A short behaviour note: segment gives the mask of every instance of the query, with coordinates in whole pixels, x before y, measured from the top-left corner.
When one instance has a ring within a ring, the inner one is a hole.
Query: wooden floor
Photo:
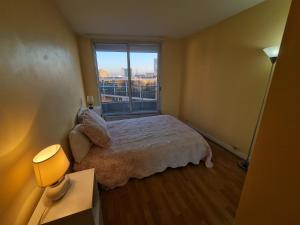
[[[174,169],[168,169],[163,172],[141,180],[135,179],[131,179],[129,183],[124,186],[111,191],[101,192],[101,196],[104,225],[205,225],[232,225],[233,223],[241,192],[245,176],[245,173],[237,167],[238,158],[214,144],[210,142],[213,152],[214,169],[206,169],[203,163],[196,166],[190,164],[186,167]]]

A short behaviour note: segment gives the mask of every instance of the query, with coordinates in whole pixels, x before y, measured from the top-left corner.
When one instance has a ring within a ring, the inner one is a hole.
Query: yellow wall
[[[238,210],[235,225],[293,225],[300,224],[299,204],[300,200],[300,161],[299,140],[300,110],[300,96],[299,92],[300,74],[299,60],[300,50],[300,32],[299,28],[300,20],[300,1],[295,0],[292,4],[290,13],[282,43],[278,61],[275,69],[274,76],[262,121],[255,148],[241,198],[240,205]]]
[[[183,69],[183,63],[184,41],[181,39],[173,39],[169,38],[161,41],[160,77],[160,83],[162,88],[160,96],[161,96],[161,109],[162,113],[166,114],[170,114],[177,117],[179,116],[180,97],[181,85],[181,80]],[[80,36],[78,38],[79,49],[83,76],[85,90],[87,95],[97,96],[96,76],[94,56],[92,44],[92,39],[99,39],[99,37],[91,38]],[[134,41],[136,37],[104,37],[103,41],[104,40],[122,40],[122,39]],[[152,41],[148,39],[143,40],[143,39],[137,37],[138,41]],[[153,41],[158,42],[154,39]]]
[[[53,5],[52,1],[28,0],[10,1],[0,1],[0,25],[1,29],[0,42],[0,122],[1,126],[0,139],[0,175],[1,179],[0,192],[0,225],[26,224],[29,217],[41,192],[35,183],[32,165],[32,158],[38,151],[47,146],[56,143],[62,143],[65,150],[68,150],[66,135],[73,125],[76,113],[83,97],[83,90],[76,39],[74,35],[60,14]]]
[[[160,70],[161,92],[161,110],[163,114],[169,114],[177,117],[179,116],[180,104],[181,89],[183,72],[184,58],[184,40],[180,39],[166,39],[162,42],[161,51],[161,66]]]
[[[94,53],[92,43],[90,39],[82,36],[78,36],[77,38],[79,50],[80,60],[83,77],[83,80],[85,92],[87,96],[94,96],[95,103],[96,105],[100,103],[98,96],[97,86],[96,67],[94,56]]]
[[[218,24],[199,33],[187,38],[186,45],[185,67],[183,79],[184,83],[181,101],[181,118],[195,127],[200,129],[218,139],[239,149],[244,153],[248,151],[266,86],[271,64],[269,60],[260,49],[280,44],[290,3],[290,0],[272,0],[265,2],[228,19]]]

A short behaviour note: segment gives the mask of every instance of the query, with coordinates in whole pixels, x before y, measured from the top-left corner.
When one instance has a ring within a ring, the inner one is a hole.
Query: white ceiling
[[[56,0],[58,6],[75,31],[81,34],[123,35],[144,36],[171,37],[182,37],[194,33],[223,20],[238,13],[259,3],[263,2],[263,0]]]

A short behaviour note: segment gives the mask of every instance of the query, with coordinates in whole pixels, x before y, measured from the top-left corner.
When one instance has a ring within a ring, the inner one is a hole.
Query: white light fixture
[[[54,201],[58,200],[63,197],[68,189],[70,181],[67,175],[64,175],[68,169],[70,164],[68,159],[65,154],[60,144],[56,144],[48,147],[39,152],[33,159],[33,166],[36,177],[37,184],[41,187],[47,187],[47,191],[46,194],[47,198]]]
[[[271,46],[273,47],[264,48],[263,50],[265,53],[270,59],[272,63],[275,63],[279,53],[279,46]]]

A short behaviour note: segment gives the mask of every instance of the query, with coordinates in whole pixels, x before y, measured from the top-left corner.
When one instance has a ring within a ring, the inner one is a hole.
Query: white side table
[[[102,213],[101,209],[99,191],[98,193],[97,182],[95,181],[94,168],[86,170],[69,174],[68,175],[70,179],[70,188],[62,199],[58,201],[53,203],[47,210],[45,203],[45,191],[43,194],[28,224],[29,225],[36,225],[40,224],[49,225],[95,225],[103,225]],[[40,220],[43,213],[44,215],[41,221]]]

